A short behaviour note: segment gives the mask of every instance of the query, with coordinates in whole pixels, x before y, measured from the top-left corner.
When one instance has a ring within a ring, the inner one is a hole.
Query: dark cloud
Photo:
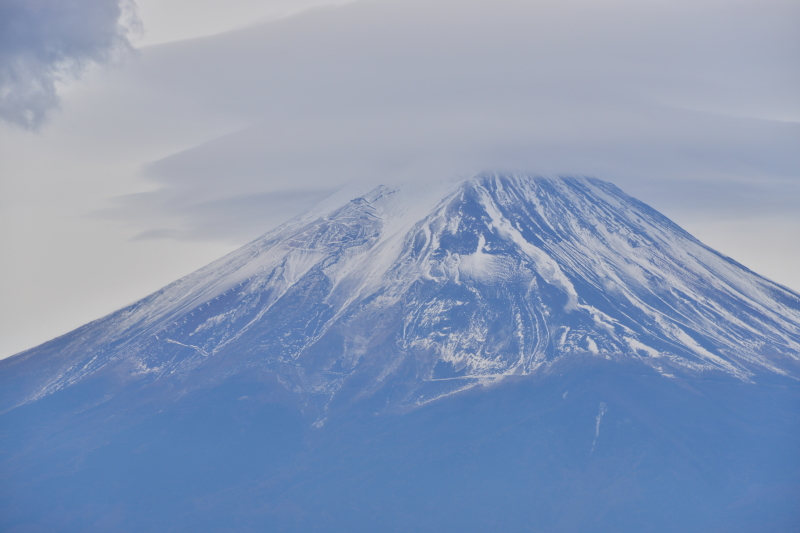
[[[106,62],[119,51],[130,47],[126,34],[135,23],[132,3],[127,0],[0,0],[0,118],[34,130],[46,119],[48,113],[59,104],[55,84],[61,77],[78,75],[90,62]]]

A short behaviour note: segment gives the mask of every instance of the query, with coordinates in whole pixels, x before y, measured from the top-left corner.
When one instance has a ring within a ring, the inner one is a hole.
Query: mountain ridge
[[[427,192],[380,187],[345,203],[333,199],[213,263],[127,307],[36,348],[0,362],[0,527],[3,531],[118,532],[408,531],[423,532],[546,531],[616,533],[624,532],[795,531],[800,523],[800,297],[707,247],[659,213],[600,180],[489,174]]]
[[[760,372],[800,377],[800,296],[708,248],[664,216],[606,182],[592,178],[545,178],[522,175],[485,174],[450,187],[440,200],[402,198],[402,190],[381,186],[337,208],[329,204],[296,218],[226,256],[127,307],[36,348],[0,362],[0,370],[51,353],[47,380],[28,386],[28,396],[4,404],[5,411],[104,372],[119,385],[178,378],[178,382],[217,357],[226,361],[218,371],[224,376],[255,367],[267,367],[288,390],[329,400],[350,380],[372,382],[354,395],[364,395],[402,374],[408,388],[394,406],[424,403],[472,386],[489,384],[506,376],[530,373],[569,353],[640,360],[664,375],[717,371],[747,381]]]

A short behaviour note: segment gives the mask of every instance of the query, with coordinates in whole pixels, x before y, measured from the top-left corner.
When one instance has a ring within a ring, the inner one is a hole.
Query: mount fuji
[[[0,361],[0,526],[5,531],[784,531],[800,529],[800,296],[710,249],[661,214],[604,181],[588,178],[543,178],[521,175],[486,174],[462,182],[421,191],[380,186],[352,200],[335,197],[223,258],[129,306],[38,347]]]

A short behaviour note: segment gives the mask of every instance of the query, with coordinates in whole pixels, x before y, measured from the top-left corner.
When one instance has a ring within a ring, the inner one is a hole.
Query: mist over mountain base
[[[0,417],[3,470],[0,528],[5,531],[610,531],[787,532],[800,525],[800,385],[773,377],[758,383],[745,383],[726,377],[691,381],[666,379],[642,365],[587,360],[543,374],[509,379],[499,386],[477,388],[405,413],[374,413],[379,396],[332,414],[322,427],[311,427],[298,404],[254,373],[236,376],[210,389],[194,392],[149,413],[147,405],[136,412],[121,412],[115,401],[85,410],[90,391],[68,389]]]

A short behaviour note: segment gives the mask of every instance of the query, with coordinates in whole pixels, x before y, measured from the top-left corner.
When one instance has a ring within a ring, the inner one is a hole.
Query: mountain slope
[[[134,304],[54,340],[0,362],[0,525],[2,531],[563,531],[567,532],[792,531],[800,522],[800,296],[708,248],[660,214],[602,180],[489,174],[428,192],[380,187],[349,202],[331,201]]]
[[[448,193],[426,217],[410,211],[400,193],[382,187],[343,206],[296,219],[226,257],[131,306],[54,341],[3,362],[6,376],[36,358],[22,396],[18,382],[12,398],[4,398],[3,409],[36,399],[103,372],[118,384],[167,379],[210,380],[254,366],[273,370],[289,389],[329,400],[349,381],[369,383],[351,394],[366,394],[395,377],[404,381],[392,404],[423,403],[447,393],[512,375],[527,374],[565,355],[587,353],[618,360],[635,358],[669,376],[679,372],[723,372],[745,380],[764,372],[798,377],[800,354],[800,297],[707,248],[663,216],[609,184],[595,179],[552,179],[489,175],[465,182]]]

